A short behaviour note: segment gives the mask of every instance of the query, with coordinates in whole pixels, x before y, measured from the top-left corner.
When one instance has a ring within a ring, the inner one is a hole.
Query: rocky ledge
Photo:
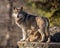
[[[60,48],[60,43],[46,43],[34,42],[24,42],[18,41],[17,43],[19,48]]]

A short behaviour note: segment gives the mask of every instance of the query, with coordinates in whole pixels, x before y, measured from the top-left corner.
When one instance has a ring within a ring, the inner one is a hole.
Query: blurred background
[[[22,32],[21,34],[21,29],[18,27],[17,26],[14,22],[12,17],[12,13],[13,7],[21,8],[19,7],[23,6],[24,10],[25,11],[30,14],[36,15],[39,16],[44,16],[48,18],[49,20],[51,29],[50,30],[53,32],[51,33],[52,35],[56,32],[59,32],[59,35],[56,37],[60,37],[60,0],[0,0],[0,48],[17,48],[17,41],[19,41],[22,35],[21,36]],[[55,41],[59,40],[60,42],[60,40],[55,38],[54,37],[55,40],[53,41]],[[52,30],[53,30],[54,31],[52,31]]]

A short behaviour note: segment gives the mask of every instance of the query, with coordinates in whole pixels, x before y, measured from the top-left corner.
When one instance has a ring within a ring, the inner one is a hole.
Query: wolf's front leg
[[[22,30],[22,39],[19,41],[25,41],[26,39],[26,31],[23,27]]]

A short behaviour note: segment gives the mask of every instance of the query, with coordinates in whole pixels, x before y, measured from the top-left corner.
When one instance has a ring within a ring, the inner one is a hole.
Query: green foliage
[[[30,11],[31,12],[40,16],[44,16],[48,18],[50,22],[50,26],[59,25],[60,25],[60,11],[59,2],[54,1],[52,2],[45,2],[47,3],[39,2],[29,2],[25,5],[27,5],[27,8],[31,8],[29,9]]]

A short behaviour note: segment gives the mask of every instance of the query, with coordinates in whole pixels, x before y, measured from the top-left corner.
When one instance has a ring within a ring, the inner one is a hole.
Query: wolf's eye
[[[18,14],[17,17],[18,18],[22,15]]]
[[[21,14],[19,14],[19,16],[24,16]]]
[[[24,15],[20,14],[16,17],[21,18],[23,18],[23,16]]]

